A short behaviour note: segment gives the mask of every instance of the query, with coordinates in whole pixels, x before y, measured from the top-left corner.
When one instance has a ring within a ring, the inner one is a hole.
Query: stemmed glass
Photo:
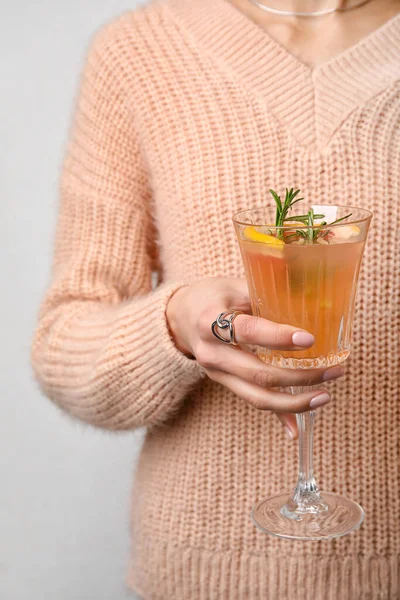
[[[233,219],[245,267],[253,314],[276,322],[289,324],[311,332],[315,337],[315,343],[310,349],[295,351],[282,351],[258,347],[258,355],[263,361],[285,368],[310,369],[333,366],[346,360],[350,352],[351,336],[358,277],[366,239],[372,215],[369,211],[355,207],[334,206],[336,224],[328,226],[286,223],[283,229],[274,225],[276,206],[240,211]],[[253,521],[263,532],[286,538],[302,540],[321,540],[342,536],[358,528],[364,519],[363,509],[355,502],[343,496],[319,490],[313,472],[313,430],[316,410],[296,415],[299,434],[299,468],[298,481],[292,494],[284,493],[260,501],[253,507],[251,515]],[[290,387],[293,394],[319,387]],[[333,207],[326,207],[328,213]]]

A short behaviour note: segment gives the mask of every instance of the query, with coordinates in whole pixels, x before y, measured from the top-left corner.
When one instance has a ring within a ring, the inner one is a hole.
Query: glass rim
[[[252,222],[252,223],[240,220],[240,215],[246,213],[276,206],[275,204],[269,204],[264,207],[254,207],[247,209],[243,209],[235,213],[232,217],[233,222],[239,225],[261,227],[268,227],[268,229],[275,230],[290,226],[290,222],[283,226],[271,225],[264,222]],[[360,218],[347,220],[343,222],[331,225],[328,222],[325,227],[329,226],[333,228],[341,227],[366,222],[373,217],[373,213],[366,209],[354,206],[340,205],[326,205],[329,206],[333,206],[351,211],[352,209],[363,213],[366,215]],[[310,229],[310,225],[300,225],[294,224],[293,228],[301,230],[306,229]],[[321,224],[316,224],[312,227],[319,227]]]

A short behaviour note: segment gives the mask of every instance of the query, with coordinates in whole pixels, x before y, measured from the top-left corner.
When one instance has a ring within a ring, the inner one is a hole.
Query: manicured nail
[[[284,426],[284,429],[285,433],[290,441],[293,441],[294,437],[293,434],[290,429],[286,426]]]
[[[297,346],[301,346],[308,347],[314,344],[315,340],[314,336],[311,334],[307,332],[302,331],[298,331],[293,334],[292,339],[293,344]]]
[[[343,375],[345,371],[343,367],[341,366],[336,366],[327,370],[323,375],[323,381],[327,381],[338,378],[339,377]]]
[[[331,399],[328,393],[320,393],[320,394],[313,398],[310,402],[309,406],[313,409],[324,405],[330,402]]]

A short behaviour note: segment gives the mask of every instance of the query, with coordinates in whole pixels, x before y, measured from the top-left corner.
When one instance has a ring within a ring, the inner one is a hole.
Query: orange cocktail
[[[352,316],[354,305],[357,280],[365,241],[352,241],[360,234],[359,227],[347,228],[348,237],[332,235],[329,242],[321,239],[318,243],[308,244],[293,237],[293,241],[280,243],[275,239],[269,240],[269,235],[255,235],[260,230],[253,227],[244,228],[243,234],[239,239],[252,302],[253,314],[281,323],[286,323],[311,332],[315,337],[315,343],[310,349],[293,352],[288,352],[259,348],[259,357],[280,366],[309,368],[340,363],[348,357],[350,345]]]

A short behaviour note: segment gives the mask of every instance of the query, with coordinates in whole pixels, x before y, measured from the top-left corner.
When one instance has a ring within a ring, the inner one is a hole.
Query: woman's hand
[[[188,356],[194,357],[204,369],[209,378],[223,385],[258,409],[274,411],[282,423],[286,426],[288,435],[294,439],[297,435],[297,428],[294,413],[304,412],[330,402],[330,396],[324,389],[311,391],[296,395],[277,391],[275,387],[302,386],[311,386],[339,377],[344,373],[344,368],[337,366],[327,369],[300,370],[279,368],[265,363],[253,354],[240,348],[225,344],[215,338],[211,330],[211,325],[218,315],[225,311],[239,310],[250,313],[251,307],[245,280],[233,278],[208,278],[178,290],[170,299],[167,309],[167,318],[170,330],[177,347]],[[236,316],[234,323],[236,341],[240,344],[258,345],[269,348],[285,350],[299,350],[312,346],[314,339],[311,334],[288,324],[280,324],[248,314]]]

